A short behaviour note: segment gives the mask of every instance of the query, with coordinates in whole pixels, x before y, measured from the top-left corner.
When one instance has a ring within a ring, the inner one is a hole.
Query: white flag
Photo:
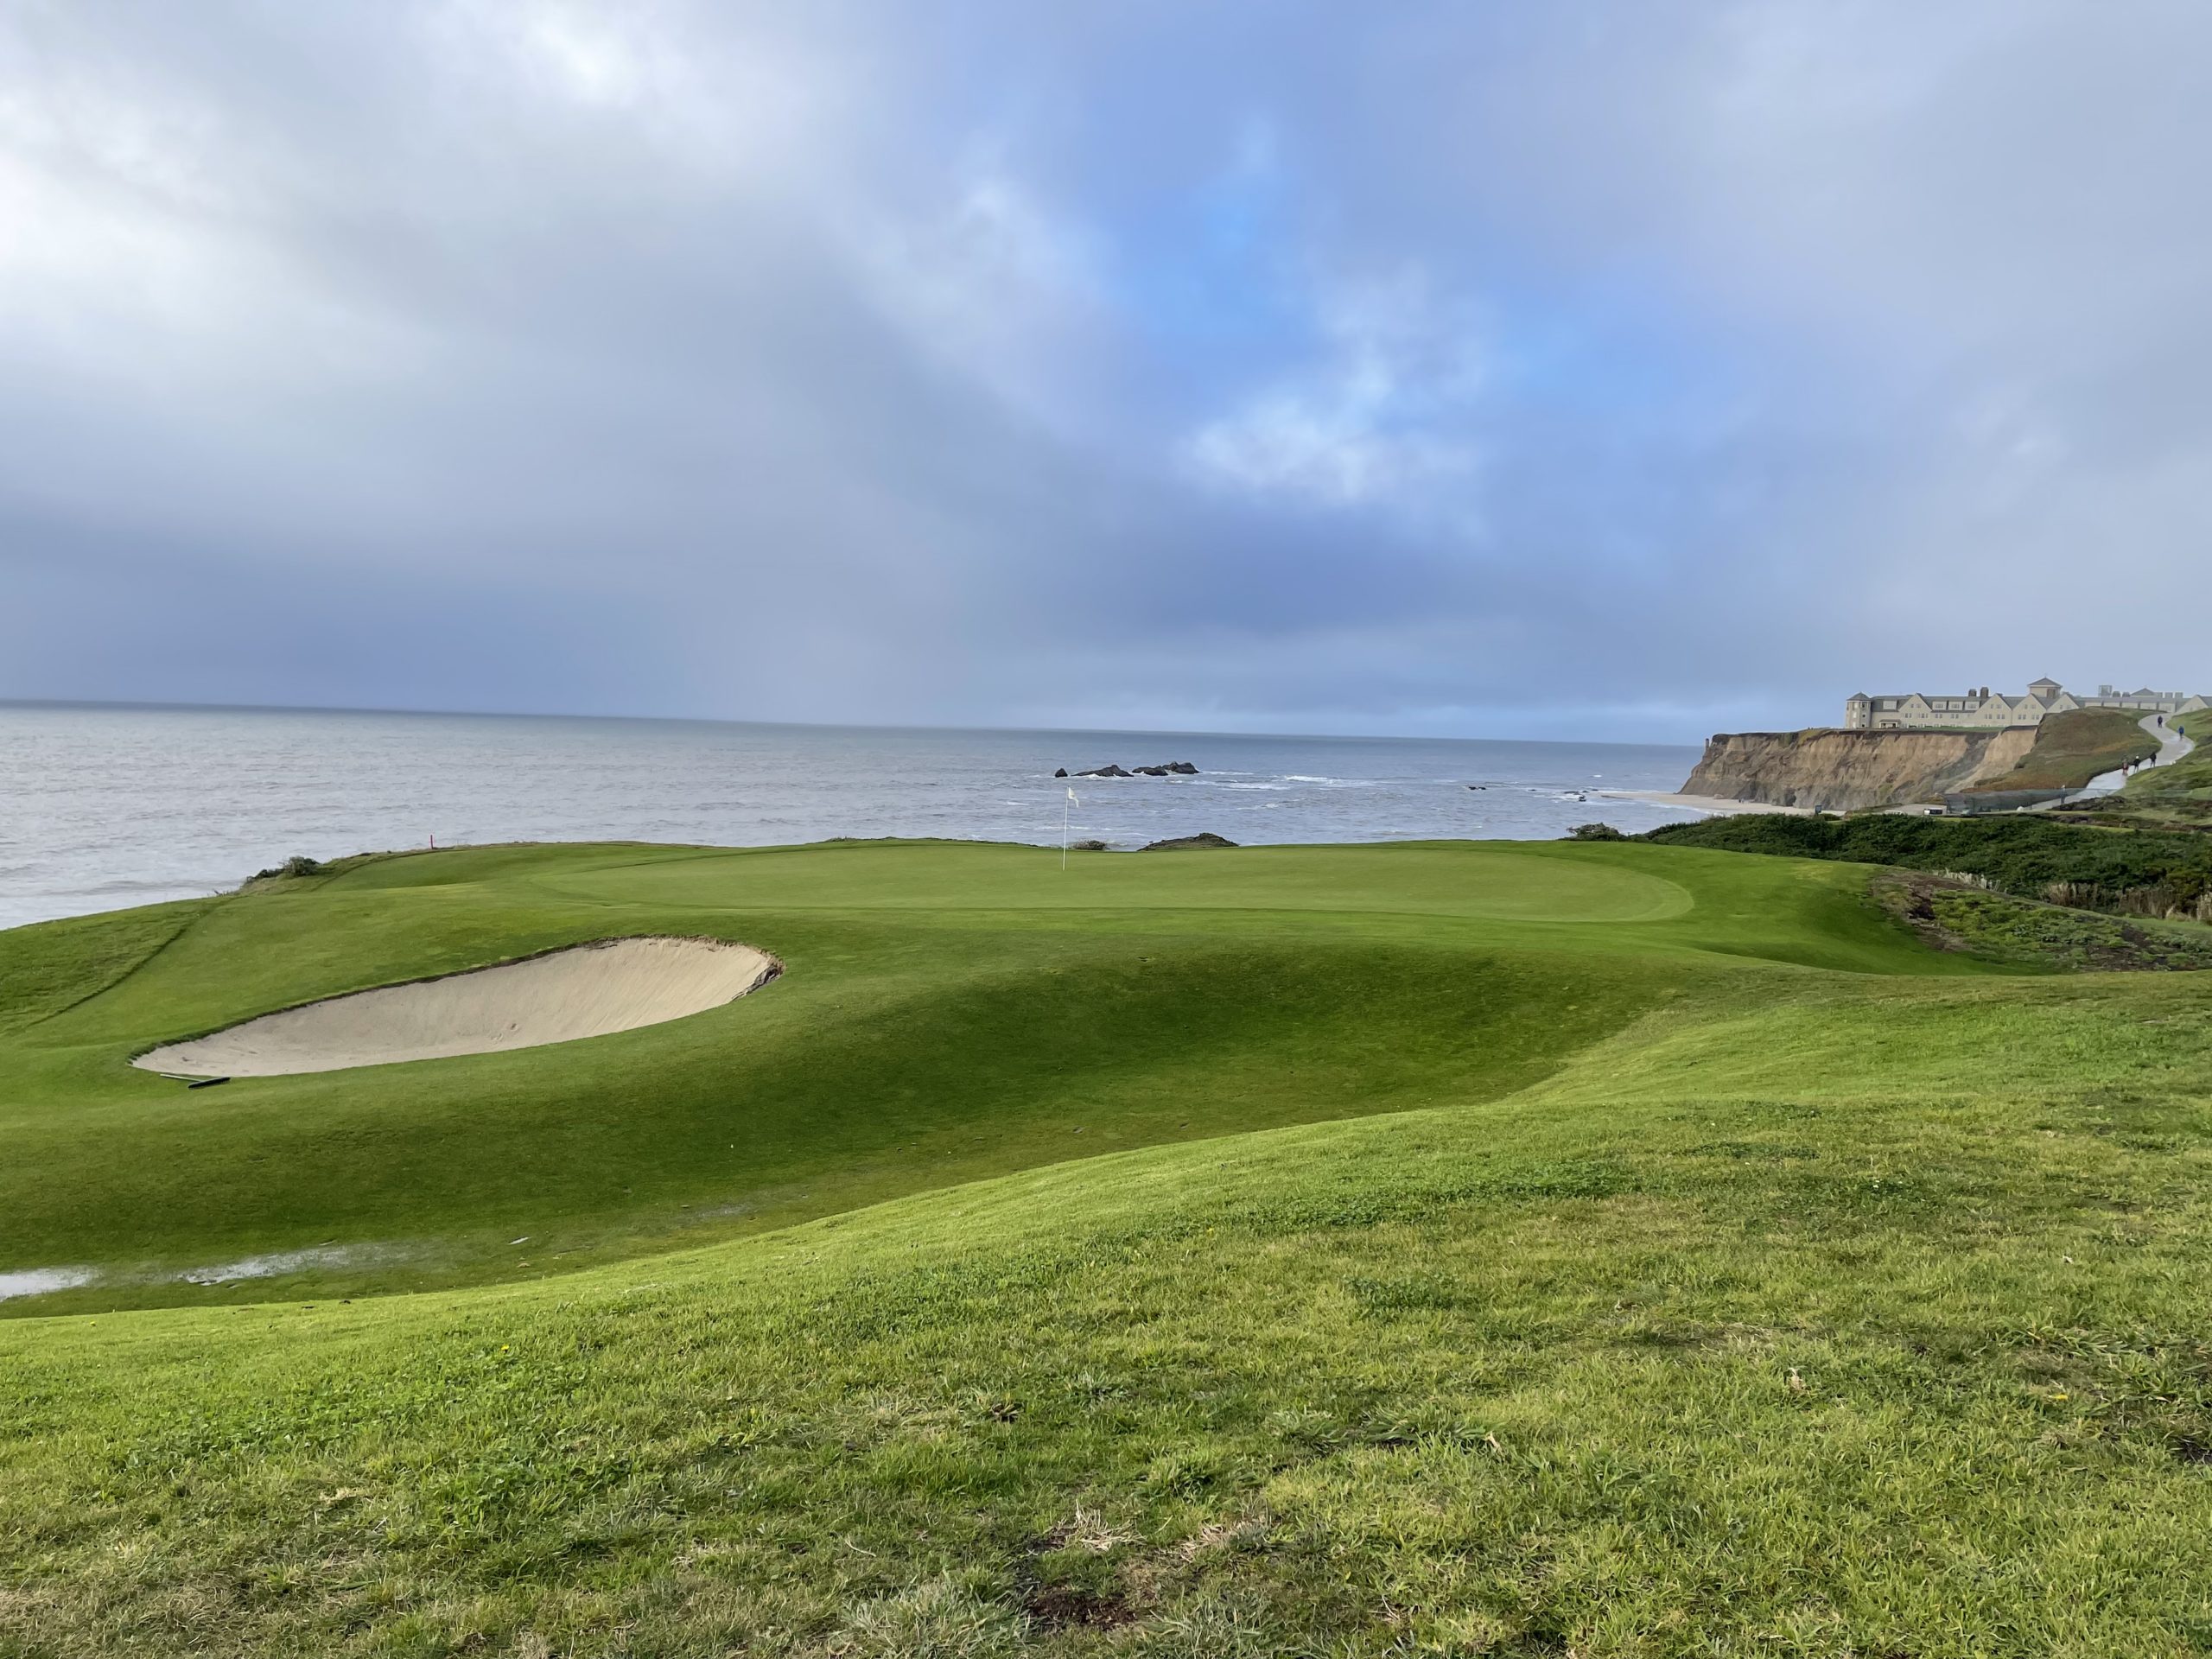
[[[1079,804],[1079,798],[1071,785],[1066,791],[1067,801],[1073,804]]]

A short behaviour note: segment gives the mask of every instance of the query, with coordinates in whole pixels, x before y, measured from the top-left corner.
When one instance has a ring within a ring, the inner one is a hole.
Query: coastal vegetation
[[[1742,814],[1662,827],[1636,838],[1648,842],[1966,874],[1986,880],[1999,893],[2081,907],[2163,917],[2175,910],[2193,910],[2212,887],[2212,837],[2182,830],[2133,829],[2074,822],[2045,814],[2016,814],[1956,819],[1869,812],[1848,817]]]
[[[1812,835],[1796,856],[1745,857],[1670,831],[1650,840],[1226,849],[1189,861],[931,842],[771,849],[522,847],[352,861],[227,897],[0,934],[0,1267],[99,1269],[0,1322],[0,1652],[951,1656],[2180,1654],[2212,1641],[2212,1348],[2203,1338],[2201,1262],[2212,1241],[2212,1025],[2196,972],[2086,972],[2110,939],[2045,938],[1973,881],[1947,884],[1938,918],[1970,944],[1938,950],[1827,839],[1850,823],[1770,818],[1693,828]],[[583,1043],[193,1090],[129,1067],[133,1052],[306,1000],[612,936],[741,940],[777,953],[784,976],[726,1007]]]
[[[1935,949],[1959,951],[2027,969],[2088,971],[2212,969],[2212,929],[2103,914],[2069,906],[2024,899],[1993,891],[1986,879],[1950,873],[1899,872],[1877,876],[1871,889],[1875,899]]]

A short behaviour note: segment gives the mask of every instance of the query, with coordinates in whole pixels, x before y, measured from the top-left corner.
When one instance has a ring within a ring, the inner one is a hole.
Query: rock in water
[[[1128,779],[1140,776],[1163,777],[1173,775],[1198,775],[1198,768],[1185,760],[1125,769],[1117,764],[1076,772],[1075,777]],[[1055,775],[1065,777],[1068,774],[1064,771]]]
[[[1239,844],[1211,832],[1201,832],[1192,836],[1154,841],[1139,850],[1199,850],[1235,848]]]

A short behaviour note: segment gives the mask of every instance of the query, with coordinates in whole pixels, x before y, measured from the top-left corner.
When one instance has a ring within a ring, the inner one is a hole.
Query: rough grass
[[[1872,891],[1877,901],[1936,949],[1962,951],[1993,963],[2060,971],[2166,971],[2212,969],[2212,928],[2152,920],[2139,921],[2010,897],[1954,876],[1899,873],[1875,878]]]
[[[710,1655],[2184,1655],[2212,1643],[2212,1352],[2203,1335],[2202,1261],[2212,1241],[2212,1017],[2196,974],[2018,976],[1929,951],[1865,903],[1863,869],[1633,844],[1409,863],[1404,888],[1332,850],[1286,856],[1273,910],[1257,875],[1227,911],[1135,885],[1096,910],[1030,899],[1026,872],[912,849],[912,883],[787,855],[769,908],[747,909],[741,874],[702,868],[692,922],[729,903],[733,931],[797,923],[820,895],[815,973],[884,1020],[938,994],[881,987],[874,955],[978,941],[1015,1005],[1096,952],[1228,951],[1176,1001],[1105,1002],[1106,1053],[1173,1056],[1181,1098],[1281,1096],[1293,1061],[1396,1077],[1397,1113],[1150,1145],[952,1186],[925,1169],[897,1201],[698,1250],[416,1296],[104,1313],[0,1325],[0,1653]],[[326,979],[398,971],[507,920],[512,935],[579,926],[571,901],[625,916],[661,878],[637,854],[598,849],[419,861],[215,908],[117,990],[31,1029],[66,1027],[45,1109],[89,1122],[151,1122],[101,1083],[137,1027],[274,993],[263,930],[335,906],[362,939],[295,946]],[[1340,1022],[1301,990],[1281,1015],[1211,982],[1360,950],[1456,962],[1465,997],[1415,966]],[[456,1116],[486,1111],[463,1062],[429,1062],[358,1103],[397,1113],[447,1087]],[[908,1057],[1018,1041],[1019,1016],[908,1027]],[[1089,1057],[1033,1092],[1093,1109],[1111,1067]],[[162,977],[177,954],[236,957],[245,988]],[[1525,981],[1529,1010],[1465,1038],[1477,1004]],[[735,1065],[767,1033],[704,1022],[720,1065]],[[979,1093],[963,1133],[987,1141],[1020,1095]],[[1031,1058],[1080,1035],[1083,1021],[1047,1013]],[[838,1078],[887,1080],[847,1058],[850,1028],[822,1063]],[[629,1053],[626,1071],[678,1069],[682,1047]],[[286,1096],[258,1128],[343,1103]],[[1488,877],[1560,889],[1477,902]],[[1252,856],[1114,861],[1168,872]],[[1618,884],[1591,872],[1670,883],[1689,903]],[[835,1131],[861,1135],[875,1108],[848,1101]],[[1316,908],[1345,890],[1394,909]],[[887,919],[901,891],[940,894]]]
[[[1829,859],[1977,875],[2015,896],[2038,899],[2062,885],[2092,900],[2115,903],[2130,892],[2156,888],[2175,895],[2169,902],[2187,904],[2212,886],[2212,837],[2178,830],[2071,823],[2040,815],[1946,819],[1867,813],[1845,818],[1744,813],[1662,827],[1640,838],[1667,846],[1713,848],[1796,858]]]

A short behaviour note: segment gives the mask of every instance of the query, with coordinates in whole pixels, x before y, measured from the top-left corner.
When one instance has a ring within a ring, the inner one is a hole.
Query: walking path
[[[2154,714],[2138,721],[2139,726],[2159,743],[2159,753],[2135,768],[2140,770],[2168,766],[2192,752],[2196,745],[2166,718]],[[2091,780],[2080,793],[2108,794],[2121,790],[2131,772],[2125,768],[2104,773]]]

